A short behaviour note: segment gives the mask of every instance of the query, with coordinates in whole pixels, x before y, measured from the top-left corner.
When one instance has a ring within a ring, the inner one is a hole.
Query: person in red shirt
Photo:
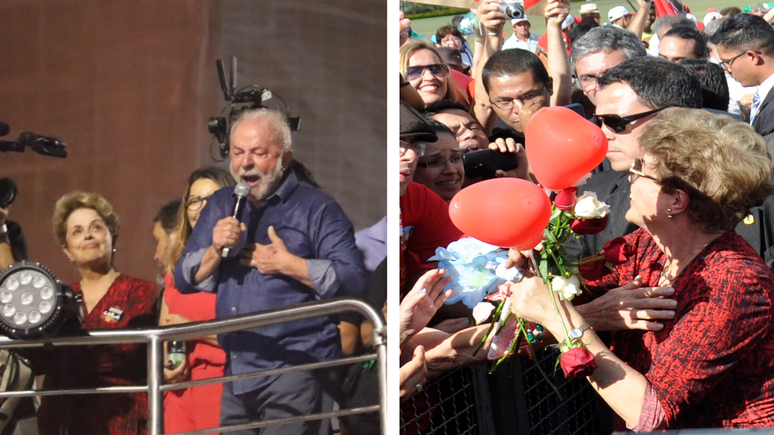
[[[213,193],[223,187],[236,185],[230,173],[224,169],[213,167],[208,167],[195,170],[189,177],[188,185],[178,216],[178,224],[172,236],[165,280],[165,288],[161,306],[160,325],[170,325],[215,319],[216,294],[203,292],[182,295],[175,286],[172,269],[183,250],[202,210]],[[164,399],[165,433],[192,431],[219,426],[220,409],[223,383],[218,382],[210,384],[166,392]],[[186,342],[188,354],[186,360],[176,368],[170,360],[164,366],[164,376],[167,383],[206,379],[223,376],[226,359],[225,353],[217,344],[217,337],[213,335]]]

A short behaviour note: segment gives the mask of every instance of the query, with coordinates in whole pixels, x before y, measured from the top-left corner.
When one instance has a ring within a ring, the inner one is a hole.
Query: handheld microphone
[[[250,194],[251,190],[250,186],[244,182],[240,182],[235,188],[233,195],[235,199],[234,207],[231,216],[240,221],[241,221],[249,193]],[[227,258],[231,248],[226,246],[222,251],[222,258]]]

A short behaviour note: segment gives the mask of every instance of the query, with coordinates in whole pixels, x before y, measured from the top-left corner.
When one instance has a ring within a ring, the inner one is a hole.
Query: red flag
[[[676,15],[681,13],[671,1],[667,0],[654,0],[654,4],[656,8],[657,17],[661,17],[665,15]]]

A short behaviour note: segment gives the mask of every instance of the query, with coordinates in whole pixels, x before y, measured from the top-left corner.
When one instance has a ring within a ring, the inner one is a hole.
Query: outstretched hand
[[[444,292],[443,288],[451,281],[450,277],[443,278],[446,269],[434,269],[428,271],[421,276],[411,290],[403,299],[400,304],[400,333],[401,337],[412,335],[424,328],[437,311],[453,293],[451,289]]]

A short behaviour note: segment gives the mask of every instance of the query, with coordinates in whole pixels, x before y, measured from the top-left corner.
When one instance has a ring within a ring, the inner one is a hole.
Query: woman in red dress
[[[114,247],[119,231],[118,218],[110,204],[98,194],[74,192],[57,200],[53,221],[54,232],[64,252],[79,271],[82,280],[72,285],[74,292],[82,294],[85,317],[82,327],[88,329],[151,328],[155,323],[155,308],[158,295],[154,283],[124,276],[113,267]],[[65,347],[35,359],[35,366],[39,373],[45,374],[44,389],[92,388],[96,387],[142,385],[147,383],[147,347],[143,344],[117,344],[111,345]],[[140,393],[122,393],[61,396],[44,396],[38,411],[39,434],[95,434],[126,435],[147,433],[147,396]]]
[[[187,190],[180,210],[178,227],[172,237],[164,293],[159,324],[164,325],[180,324],[195,321],[211,320],[215,318],[216,295],[211,293],[181,294],[174,285],[172,268],[182,252],[202,209],[206,204],[207,198],[220,188],[236,184],[229,172],[219,168],[209,167],[196,170],[190,176]],[[220,404],[223,384],[219,382],[181,390],[173,390],[165,394],[165,433],[200,430],[219,426]],[[226,357],[225,353],[218,345],[216,336],[212,335],[187,342],[186,347],[188,354],[186,360],[175,369],[169,360],[164,369],[165,380],[169,383],[205,379],[223,376]]]

